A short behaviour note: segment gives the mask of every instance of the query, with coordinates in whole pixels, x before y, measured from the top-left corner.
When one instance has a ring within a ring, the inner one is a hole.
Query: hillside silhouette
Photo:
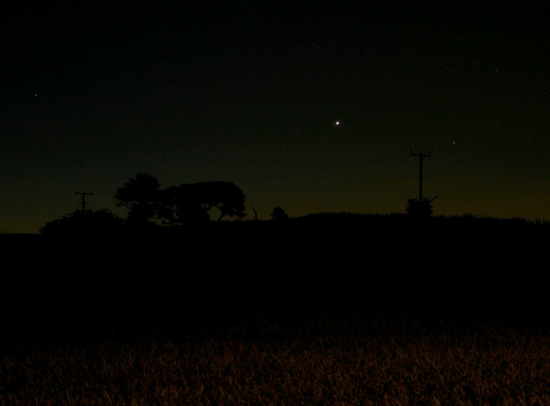
[[[6,272],[8,291],[2,298],[2,312],[5,322],[41,329],[62,329],[73,324],[106,325],[137,322],[158,322],[220,311],[252,313],[262,312],[331,311],[403,314],[424,314],[471,319],[488,319],[519,323],[545,324],[545,291],[540,270],[546,259],[544,251],[550,228],[549,222],[478,217],[472,215],[450,216],[417,215],[400,213],[388,214],[320,213],[290,218],[281,207],[275,207],[269,220],[244,220],[244,193],[231,182],[208,182],[161,189],[155,178],[146,175],[138,182],[129,181],[116,195],[120,203],[128,208],[128,217],[123,219],[107,211],[77,211],[45,225],[38,237],[24,240],[4,236],[6,252],[21,252],[22,269]],[[208,211],[216,207],[222,217],[235,218],[229,221],[211,221]]]

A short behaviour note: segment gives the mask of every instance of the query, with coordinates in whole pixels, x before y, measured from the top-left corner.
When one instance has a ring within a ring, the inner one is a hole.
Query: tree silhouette
[[[433,212],[432,205],[431,203],[433,199],[424,198],[420,203],[418,199],[409,199],[407,205],[406,211],[408,214],[417,218],[427,218],[431,216]]]
[[[160,196],[160,188],[161,184],[155,176],[145,173],[137,173],[136,178],[131,178],[125,183],[123,187],[117,189],[115,196],[117,207],[125,206],[128,211],[128,216],[127,220],[130,222],[148,222],[159,217],[159,213],[161,209]]]
[[[278,206],[274,208],[271,214],[272,220],[277,221],[283,221],[288,219],[288,215],[285,212],[281,207]]]
[[[162,204],[162,212],[161,216],[164,224],[182,224],[186,225],[193,224],[202,223],[210,221],[210,217],[207,211],[204,210],[197,201],[196,197],[189,193],[188,185],[182,185],[178,186],[172,186],[163,191],[161,200]]]
[[[217,181],[219,182],[204,182],[191,185],[195,190],[196,195],[200,200],[200,206],[207,211],[214,207],[218,208],[221,214],[216,221],[220,221],[224,216],[236,217],[240,219],[246,215],[244,202],[245,197],[241,189],[231,182]]]
[[[127,223],[132,224],[154,224],[153,220],[161,220],[163,224],[175,225],[180,224],[204,223],[210,221],[210,209],[217,208],[220,212],[219,221],[225,216],[241,218],[246,215],[244,201],[245,197],[241,189],[231,182],[218,181],[214,182],[204,182],[174,186],[161,190],[159,181],[152,175],[144,173],[138,173],[135,178],[130,178],[116,193],[117,206],[127,207],[128,213]]]
[[[245,197],[240,188],[230,182],[216,181],[218,182],[203,182],[191,184],[184,184],[166,189],[163,193],[162,201],[164,209],[163,216],[166,222],[184,224],[210,221],[210,216],[209,211],[213,208],[217,208],[220,212],[217,222],[226,216],[241,218],[246,215],[244,201]]]
[[[102,209],[97,211],[87,210],[83,212],[78,210],[64,216],[60,219],[54,220],[47,223],[39,230],[40,234],[54,236],[74,236],[72,235],[85,236],[111,235],[123,232],[123,219],[107,210]]]

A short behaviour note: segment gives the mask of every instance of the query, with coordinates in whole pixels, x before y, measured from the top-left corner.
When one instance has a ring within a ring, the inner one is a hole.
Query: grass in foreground
[[[550,405],[550,335],[540,332],[527,332],[512,328],[476,323],[461,323],[411,317],[361,317],[319,313],[308,319],[234,316],[230,321],[219,319],[192,329],[172,326],[163,330],[158,327],[140,335],[112,332],[111,338],[86,340],[68,345],[21,347],[0,356],[0,405],[159,405],[268,404],[395,405]]]

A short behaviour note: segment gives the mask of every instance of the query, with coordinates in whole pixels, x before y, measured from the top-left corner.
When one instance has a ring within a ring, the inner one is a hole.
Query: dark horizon
[[[360,5],[341,3],[297,3],[287,9],[279,6],[193,5],[117,6],[49,5],[23,6],[6,17],[9,21],[0,38],[5,54],[1,77],[0,230],[12,233],[36,233],[45,223],[78,209],[81,197],[74,192],[94,192],[87,200],[89,209],[108,209],[124,217],[124,209],[115,207],[114,192],[139,171],[155,175],[164,187],[185,183],[229,181],[242,188],[249,220],[255,206],[260,219],[268,220],[274,207],[281,206],[290,217],[322,212],[382,213],[404,212],[408,199],[418,197],[418,159],[409,153],[432,153],[424,162],[424,197],[439,197],[434,203],[434,215],[460,215],[464,213],[501,218],[550,219],[549,108],[550,87],[546,66],[550,54],[545,6],[435,2],[430,7],[373,1]]]

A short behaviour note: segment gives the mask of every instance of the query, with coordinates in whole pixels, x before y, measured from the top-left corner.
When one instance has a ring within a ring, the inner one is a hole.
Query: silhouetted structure
[[[166,225],[184,225],[210,222],[210,216],[209,211],[213,208],[217,208],[220,212],[217,222],[226,216],[242,218],[246,215],[244,203],[245,197],[241,189],[231,182],[218,181],[212,182],[202,182],[191,184],[182,184],[178,186],[172,186],[164,190],[160,190],[160,182],[152,174],[138,173],[134,179],[130,179],[123,187],[118,189],[115,196],[117,200],[117,206],[125,206],[128,210],[127,223],[152,223],[156,221]]]
[[[85,196],[88,195],[93,195],[93,193],[89,192],[75,192],[75,194],[79,194],[82,195],[82,203],[81,201],[82,209],[82,213],[86,212],[85,211],[85,207],[86,205]]]
[[[277,221],[283,221],[288,219],[288,217],[289,217],[281,207],[278,206],[274,208],[271,214],[272,220]]]
[[[161,210],[160,197],[160,188],[161,184],[155,176],[145,173],[138,173],[135,178],[131,178],[121,188],[117,189],[115,196],[117,207],[125,206],[128,211],[128,216],[127,221],[133,223],[141,223],[151,221],[158,218]]]
[[[426,198],[421,201],[414,199],[409,199],[407,205],[406,212],[410,215],[419,218],[426,218],[430,217],[433,213],[433,209],[431,203],[434,199],[431,200]]]
[[[245,197],[241,189],[231,182],[215,181],[217,182],[203,182],[191,184],[185,184],[171,187],[162,192],[161,200],[163,207],[163,219],[166,223],[173,224],[184,224],[198,222],[206,222],[210,221],[210,216],[209,212],[212,208],[216,208],[220,211],[220,215],[216,221],[220,221],[224,216],[242,218],[246,215],[244,201]]]
[[[423,201],[422,192],[423,169],[423,158],[426,157],[431,157],[431,153],[427,154],[429,155],[424,155],[421,150],[419,154],[413,154],[411,149],[410,154],[414,156],[418,156],[420,161],[420,172],[419,191],[419,197],[418,201],[421,202]]]

